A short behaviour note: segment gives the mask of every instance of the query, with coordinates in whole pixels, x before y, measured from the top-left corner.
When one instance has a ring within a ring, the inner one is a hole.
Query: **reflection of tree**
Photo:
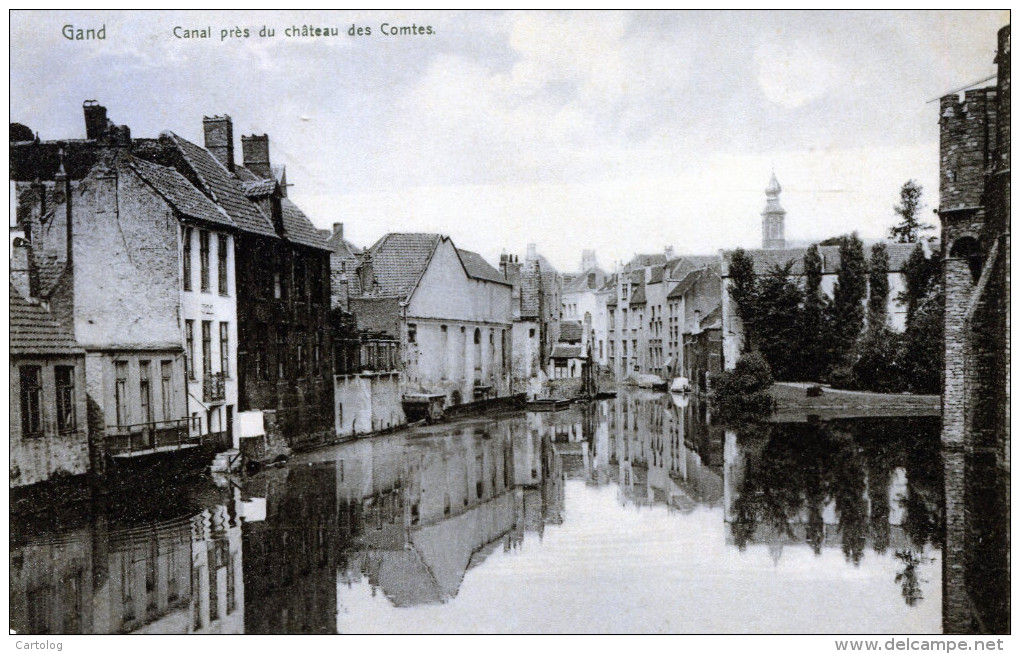
[[[893,468],[902,464],[907,470],[906,521],[904,527],[918,549],[935,537],[942,525],[941,494],[937,422],[899,419],[790,424],[754,424],[737,427],[737,445],[748,454],[745,472],[732,506],[733,522],[730,527],[735,544],[742,549],[753,540],[757,528],[764,525],[782,538],[795,538],[793,524],[804,525],[804,541],[819,555],[825,540],[824,510],[831,504],[835,508],[843,553],[848,561],[859,564],[869,539],[875,552],[886,552],[890,541],[889,486]]]
[[[922,560],[920,555],[907,550],[896,550],[896,558],[903,562],[905,567],[902,571],[897,573],[895,579],[901,586],[901,590],[904,600],[908,606],[915,606],[924,598],[920,587],[917,569]]]

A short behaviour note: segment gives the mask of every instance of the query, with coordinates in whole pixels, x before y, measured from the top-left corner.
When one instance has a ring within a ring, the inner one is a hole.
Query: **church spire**
[[[773,169],[771,178],[765,190],[766,196],[766,206],[762,213],[762,249],[785,249],[784,225],[786,212],[779,203],[779,196],[782,190]]]

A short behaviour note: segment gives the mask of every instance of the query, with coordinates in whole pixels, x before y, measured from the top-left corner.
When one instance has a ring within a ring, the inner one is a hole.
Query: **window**
[[[294,290],[295,300],[301,302],[306,301],[306,269],[305,262],[302,256],[296,256],[294,259]]]
[[[26,365],[20,367],[22,430],[24,436],[36,436],[42,434],[41,378],[41,367],[36,365]]]
[[[296,372],[299,377],[303,377],[305,374],[305,334],[303,330],[298,330],[296,333]]]
[[[171,420],[172,412],[172,399],[173,395],[172,376],[172,372],[173,366],[172,361],[166,360],[161,362],[161,386],[162,412],[163,420]]]
[[[274,271],[273,276],[273,289],[274,287],[273,296],[276,299],[282,299],[282,283],[281,276],[279,271]]]
[[[191,381],[195,379],[194,346],[194,320],[185,320],[186,332],[186,365],[188,377]]]
[[[208,231],[200,230],[199,234],[200,240],[200,287],[202,292],[208,292],[210,289],[210,263],[209,259],[210,251],[210,235]]]
[[[227,261],[229,242],[229,236],[219,233],[217,246],[218,262],[218,290],[221,295],[228,295],[228,261]]]
[[[212,371],[211,366],[211,321],[202,321],[202,348],[203,370],[203,375],[210,375]]]
[[[229,358],[229,324],[226,322],[220,322],[219,331],[220,359],[221,371],[224,377],[230,377]]]
[[[183,289],[186,291],[192,291],[192,228],[188,227],[184,227],[183,238]]]
[[[286,343],[286,326],[281,325],[277,329],[276,347],[277,367],[277,377],[282,380],[286,375],[285,361]]]
[[[74,366],[55,366],[55,372],[57,403],[57,425],[59,431],[72,431],[76,429],[76,414],[75,407],[76,403],[75,392]]]
[[[316,330],[314,334],[313,365],[313,374],[319,375],[321,371],[322,334],[322,331]]]
[[[128,363],[125,361],[117,361],[115,364],[115,393],[116,419],[118,427],[124,427],[128,425],[127,386]]]
[[[152,408],[151,403],[150,368],[150,361],[139,361],[139,379],[140,399],[141,415],[144,422],[149,423],[153,422]]]
[[[625,283],[621,285],[621,299],[626,300],[628,296],[629,285]]]
[[[408,335],[407,337],[408,343],[416,343],[417,329],[417,325],[409,322],[408,327]]]

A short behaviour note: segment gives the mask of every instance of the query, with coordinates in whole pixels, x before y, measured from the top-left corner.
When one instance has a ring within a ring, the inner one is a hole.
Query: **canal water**
[[[551,633],[650,632],[687,633],[938,633],[943,628],[942,536],[946,519],[938,418],[836,420],[727,427],[712,424],[704,404],[679,402],[669,395],[635,390],[613,399],[554,413],[517,413],[457,421],[349,443],[293,457],[286,465],[242,479],[198,477],[129,497],[106,498],[71,510],[11,521],[11,628],[20,633],[377,633],[414,632]]]

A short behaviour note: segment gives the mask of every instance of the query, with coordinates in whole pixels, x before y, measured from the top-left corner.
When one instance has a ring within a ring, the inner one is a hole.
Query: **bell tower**
[[[767,200],[765,208],[762,213],[762,248],[768,250],[785,248],[784,225],[786,212],[779,203],[779,196],[782,190],[773,170],[770,181],[765,191]]]

